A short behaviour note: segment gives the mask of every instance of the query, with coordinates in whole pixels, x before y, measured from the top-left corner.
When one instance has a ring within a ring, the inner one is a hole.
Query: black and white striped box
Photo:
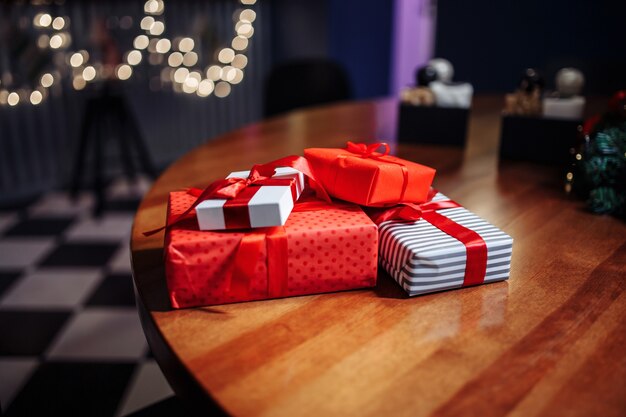
[[[379,227],[379,235],[380,239],[379,256],[383,267],[411,296],[433,292],[463,287],[466,262],[466,249],[463,243],[439,229],[424,219],[414,221],[384,221]],[[487,264],[484,284],[509,279],[513,240],[510,236],[463,207],[438,210],[438,213],[479,234],[487,245]],[[449,198],[438,192],[432,201],[443,201]]]

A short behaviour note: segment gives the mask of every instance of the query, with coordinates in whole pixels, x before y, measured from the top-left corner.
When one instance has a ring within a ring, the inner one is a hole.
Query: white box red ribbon
[[[286,185],[263,185],[253,184],[244,189],[234,199],[208,199],[198,204],[196,208],[197,219],[200,230],[214,230],[237,229],[267,227],[284,225],[296,202],[303,190],[305,184],[304,175],[293,168],[285,167],[278,167],[271,179],[286,180]],[[247,178],[250,172],[246,171],[232,172],[227,178]]]

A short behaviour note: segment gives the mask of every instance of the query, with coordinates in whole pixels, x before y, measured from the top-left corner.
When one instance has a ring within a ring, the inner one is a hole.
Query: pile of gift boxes
[[[385,269],[410,296],[504,280],[509,276],[512,247],[511,237],[431,188],[435,169],[389,155],[389,148],[385,143],[368,145],[348,142],[346,149],[315,148],[305,149],[304,156],[291,156],[253,167],[250,171],[236,172],[211,184],[205,190],[193,189],[169,193],[164,243],[166,279],[172,308],[182,308],[322,293],[376,286],[379,265]]]

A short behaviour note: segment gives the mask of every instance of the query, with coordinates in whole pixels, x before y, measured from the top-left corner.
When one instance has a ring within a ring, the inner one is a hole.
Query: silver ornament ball
[[[435,58],[428,61],[427,65],[434,67],[436,72],[438,76],[438,80],[447,83],[451,82],[453,78],[454,74],[454,69],[452,65],[448,60],[441,58]]]
[[[579,95],[584,85],[584,75],[580,70],[570,67],[566,67],[558,71],[556,75],[556,87],[560,95],[567,97]]]

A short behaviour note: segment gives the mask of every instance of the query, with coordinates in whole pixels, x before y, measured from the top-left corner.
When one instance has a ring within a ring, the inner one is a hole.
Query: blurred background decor
[[[262,85],[270,46],[263,38],[268,35],[268,21],[260,18],[268,9],[252,0],[203,2],[150,0],[146,2],[93,2],[65,1],[3,2],[0,8],[0,42],[2,52],[0,60],[0,121],[3,131],[0,147],[0,204],[15,203],[34,196],[43,191],[66,186],[70,179],[70,166],[76,152],[86,100],[102,94],[104,84],[122,83],[123,96],[136,116],[156,166],[163,167],[177,156],[209,137],[257,119],[262,115],[262,92],[254,86]],[[110,174],[120,173],[122,166],[113,143],[104,145],[104,169]],[[244,72],[251,82],[242,84]],[[253,49],[252,43],[258,39],[260,44]]]
[[[527,68],[521,75],[517,88],[514,92],[505,95],[500,134],[500,156],[506,160],[519,160],[547,164],[556,164],[564,167],[567,163],[569,155],[568,150],[573,147],[581,127],[586,100],[581,94],[584,82],[584,75],[576,68],[564,68],[558,71],[555,78],[556,92],[545,91],[545,79],[535,68]]]
[[[400,94],[400,101],[397,134],[399,141],[448,145],[464,146],[467,133],[468,118],[473,96],[473,88],[470,83],[453,81],[454,73],[454,68],[451,62],[443,58],[435,58],[428,61],[426,65],[415,69],[415,85],[402,90]]]
[[[615,93],[609,102],[607,110],[603,114],[595,115],[586,120],[580,135],[582,139],[572,154],[572,168],[566,173],[566,191],[574,193],[587,200],[587,206],[593,212],[599,214],[609,214],[621,217],[626,217],[626,91],[622,90]]]

